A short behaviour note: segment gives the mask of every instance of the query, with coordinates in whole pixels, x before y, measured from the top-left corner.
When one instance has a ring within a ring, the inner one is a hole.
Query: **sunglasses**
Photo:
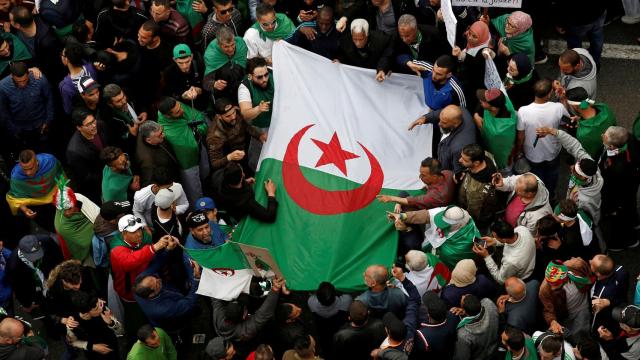
[[[221,15],[225,15],[230,13],[236,8],[233,6],[229,7],[231,8],[224,9],[219,11],[220,16]]]
[[[256,80],[264,79],[268,78],[269,74],[270,73],[264,73],[266,74],[258,75],[254,75],[254,78],[258,79]]]
[[[128,225],[124,227],[123,231],[130,227],[132,227],[143,222],[142,221],[140,218],[136,218],[134,219],[128,219],[127,224]]]

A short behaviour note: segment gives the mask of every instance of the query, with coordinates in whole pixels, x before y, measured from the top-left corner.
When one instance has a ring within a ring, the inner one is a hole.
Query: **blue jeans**
[[[603,28],[607,12],[605,11],[600,17],[591,23],[582,25],[568,26],[566,29],[566,39],[568,48],[582,48],[582,40],[585,36],[588,37],[590,45],[588,49],[598,67],[600,66],[601,55],[604,42],[604,32]]]
[[[537,176],[542,180],[546,187],[549,193],[549,199],[550,201],[555,198],[555,192],[557,184],[559,173],[560,160],[560,156],[558,156],[553,160],[536,163],[529,161],[531,168],[531,172]]]

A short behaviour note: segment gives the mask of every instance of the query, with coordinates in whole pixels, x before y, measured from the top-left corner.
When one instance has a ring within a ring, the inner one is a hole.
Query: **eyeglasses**
[[[219,13],[221,15],[225,15],[232,12],[235,8],[236,7],[232,6],[226,9],[220,10]]]
[[[143,221],[139,218],[136,218],[132,219],[128,219],[127,224],[128,225],[124,227],[123,231],[127,230],[127,228],[135,226],[137,224],[143,223],[141,222]]]
[[[264,79],[268,78],[269,74],[268,71],[267,73],[260,75],[254,75],[253,77],[257,79],[257,80]]]
[[[274,21],[262,23],[260,24],[264,27],[269,27],[275,24],[277,20],[277,19],[272,20]]]

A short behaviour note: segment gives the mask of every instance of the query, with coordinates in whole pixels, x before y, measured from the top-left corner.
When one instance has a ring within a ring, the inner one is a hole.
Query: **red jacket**
[[[127,301],[133,302],[135,301],[132,288],[138,275],[146,269],[155,256],[150,237],[145,233],[141,247],[136,249],[122,239],[120,233],[111,241],[110,261],[114,285],[114,289],[121,298]]]

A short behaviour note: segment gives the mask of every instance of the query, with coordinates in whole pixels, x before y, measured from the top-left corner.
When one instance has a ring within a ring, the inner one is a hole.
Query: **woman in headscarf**
[[[491,37],[488,25],[481,21],[475,21],[465,33],[467,43],[466,48],[462,50],[457,46],[453,48],[452,55],[457,58],[461,62],[458,73],[458,78],[462,81],[466,100],[467,98],[467,109],[475,109],[477,102],[475,94],[477,89],[484,88],[485,58],[483,54],[484,50],[490,48]]]
[[[526,54],[520,53],[516,53],[509,56],[507,60],[507,74],[503,82],[509,97],[516,111],[522,106],[529,105],[534,99],[534,94],[533,85],[539,80],[539,76]]]
[[[515,53],[525,53],[533,65],[535,58],[535,44],[533,39],[532,20],[528,14],[521,11],[516,11],[512,13],[503,15],[491,20],[491,24],[495,27],[501,38],[498,44],[498,54],[504,56],[508,56]]]

